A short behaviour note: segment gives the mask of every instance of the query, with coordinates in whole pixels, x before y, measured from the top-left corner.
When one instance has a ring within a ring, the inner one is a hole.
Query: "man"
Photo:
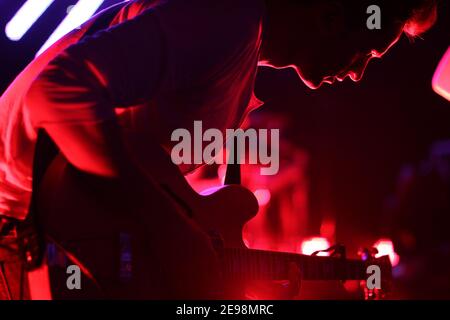
[[[155,183],[161,170],[152,162],[153,152],[160,147],[168,151],[171,147],[171,132],[178,128],[191,128],[194,120],[203,120],[203,127],[224,129],[239,127],[247,113],[262,103],[253,95],[253,88],[258,62],[278,67],[293,66],[307,85],[315,90],[325,83],[343,80],[347,77],[359,81],[369,60],[383,55],[399,38],[403,32],[413,37],[428,29],[434,22],[436,15],[435,0],[381,1],[382,30],[368,30],[366,9],[371,3],[364,1],[221,0],[217,1],[195,0],[140,0],[123,4],[107,29],[86,37],[82,37],[98,17],[94,18],[59,41],[31,63],[14,81],[0,100],[0,130],[2,139],[0,145],[0,210],[4,220],[15,221],[27,217],[31,194],[32,166],[38,129],[44,130],[56,144],[64,159],[43,184],[40,200],[46,232],[54,238],[87,238],[102,234],[102,228],[94,227],[90,220],[80,217],[115,217],[104,224],[117,228],[141,228],[142,244],[137,250],[152,252],[154,261],[168,260],[166,270],[158,270],[160,277],[139,281],[133,286],[134,297],[147,297],[145,286],[156,286],[162,290],[158,297],[207,297],[211,289],[210,282],[218,273],[219,267],[208,237],[179,209],[171,198]],[[83,262],[99,272],[103,288],[107,286],[106,271],[86,258]],[[71,232],[60,233],[62,221],[73,225]],[[121,296],[117,285],[107,289],[111,296]],[[138,269],[144,273],[146,263],[142,263]],[[107,255],[101,250],[96,250],[96,256]],[[72,251],[81,250],[79,245],[73,245]],[[64,160],[70,163],[69,169],[65,170]],[[193,169],[181,167],[183,174]]]

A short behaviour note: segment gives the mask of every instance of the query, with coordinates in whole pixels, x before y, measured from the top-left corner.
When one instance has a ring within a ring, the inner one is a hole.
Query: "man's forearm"
[[[104,177],[115,178],[123,176],[129,173],[132,164],[121,137],[120,130],[114,118],[100,121],[96,123],[80,124],[46,124],[44,128],[60,149],[70,163],[82,171]]]

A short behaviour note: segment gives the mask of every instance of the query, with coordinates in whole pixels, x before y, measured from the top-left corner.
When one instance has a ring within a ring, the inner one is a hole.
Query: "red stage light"
[[[389,239],[379,239],[374,245],[374,246],[378,251],[378,252],[375,256],[376,258],[387,255],[389,256],[392,266],[396,266],[399,262],[400,260],[399,255],[395,252],[393,242]]]
[[[329,241],[325,238],[321,237],[314,237],[304,240],[301,245],[300,251],[302,254],[309,255],[317,251],[329,249],[330,245]],[[317,255],[322,256],[327,256],[330,254],[327,252],[321,252]]]

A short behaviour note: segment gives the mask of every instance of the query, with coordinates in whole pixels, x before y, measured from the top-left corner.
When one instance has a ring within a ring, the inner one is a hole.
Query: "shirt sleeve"
[[[153,9],[149,9],[132,19],[105,30],[86,37],[77,43],[69,47],[61,53],[47,65],[34,81],[27,95],[26,104],[34,126],[41,127],[48,123],[84,123],[100,121],[115,116],[114,108],[131,106],[145,102],[153,96],[158,88],[165,65],[164,38],[157,16]]]

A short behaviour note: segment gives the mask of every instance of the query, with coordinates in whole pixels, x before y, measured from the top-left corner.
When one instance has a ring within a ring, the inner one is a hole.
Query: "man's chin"
[[[322,81],[317,81],[317,82],[305,79],[300,76],[301,79],[307,87],[313,90],[317,90],[318,89],[322,86],[324,82]]]

